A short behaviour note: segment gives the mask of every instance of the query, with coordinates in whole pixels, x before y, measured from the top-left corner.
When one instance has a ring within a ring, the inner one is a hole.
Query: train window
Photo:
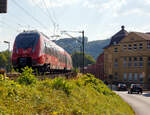
[[[54,47],[54,57],[56,57],[56,51]]]
[[[47,53],[47,48],[45,40],[44,43],[44,52]]]
[[[62,54],[62,61],[64,64],[64,56]]]
[[[52,55],[52,48],[50,48],[50,55]]]
[[[61,55],[61,62],[63,62],[63,55]]]
[[[63,61],[65,64],[65,56],[63,54]]]
[[[58,57],[59,53],[58,55],[58,50],[56,50],[56,55],[57,59]]]
[[[19,34],[16,38],[15,43],[16,41],[16,48],[20,48],[24,49],[31,48],[35,48],[35,47],[37,44],[39,39],[39,35],[37,34]]]
[[[58,52],[58,58],[60,62],[60,52]]]
[[[52,46],[52,56],[54,56],[54,50]]]
[[[61,57],[62,57],[60,53],[59,57],[59,61],[62,62]]]

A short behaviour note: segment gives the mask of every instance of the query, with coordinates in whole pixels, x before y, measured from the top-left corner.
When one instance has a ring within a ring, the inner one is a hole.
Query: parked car
[[[118,86],[118,91],[126,91],[127,89],[127,88],[126,84],[122,83],[119,83]]]
[[[143,91],[142,86],[139,84],[131,84],[131,85],[128,90],[128,94],[137,93],[139,94],[140,92],[142,95]]]

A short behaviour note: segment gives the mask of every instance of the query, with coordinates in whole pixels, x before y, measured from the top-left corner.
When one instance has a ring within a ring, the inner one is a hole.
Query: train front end
[[[40,50],[40,34],[37,32],[25,32],[21,33],[16,37],[13,48],[12,59],[12,64],[15,69],[19,69],[26,66],[32,67],[37,65],[37,60],[39,56]]]

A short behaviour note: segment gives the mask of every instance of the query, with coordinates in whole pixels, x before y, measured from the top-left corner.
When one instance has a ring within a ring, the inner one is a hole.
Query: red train
[[[36,31],[26,31],[24,32],[23,32],[18,35],[17,36],[14,43],[12,57],[12,64],[15,69],[19,69],[23,67],[28,66],[33,68],[37,68],[39,72],[44,72],[48,71],[53,72],[55,71],[60,72],[66,72],[71,70],[72,68],[72,60],[70,55],[63,49],[50,40],[47,36],[40,32]]]

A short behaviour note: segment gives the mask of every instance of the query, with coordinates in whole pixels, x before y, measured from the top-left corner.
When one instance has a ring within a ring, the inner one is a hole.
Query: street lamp
[[[10,50],[10,42],[8,41],[4,41],[4,43],[8,44],[8,53]]]
[[[8,44],[8,71],[10,68],[10,61],[9,57],[10,47],[10,42],[8,41],[4,41],[4,43]]]
[[[61,33],[64,33],[70,36],[71,37],[76,39],[77,38],[73,37],[69,34],[66,32],[78,33],[82,33],[82,45],[83,49],[82,47],[83,57],[83,69],[82,67],[83,71],[84,74],[84,64],[85,66],[84,62],[84,58],[85,54],[83,53],[85,52],[84,48],[85,50],[84,45],[84,30],[82,31],[69,31],[63,30],[65,31],[61,31]]]

